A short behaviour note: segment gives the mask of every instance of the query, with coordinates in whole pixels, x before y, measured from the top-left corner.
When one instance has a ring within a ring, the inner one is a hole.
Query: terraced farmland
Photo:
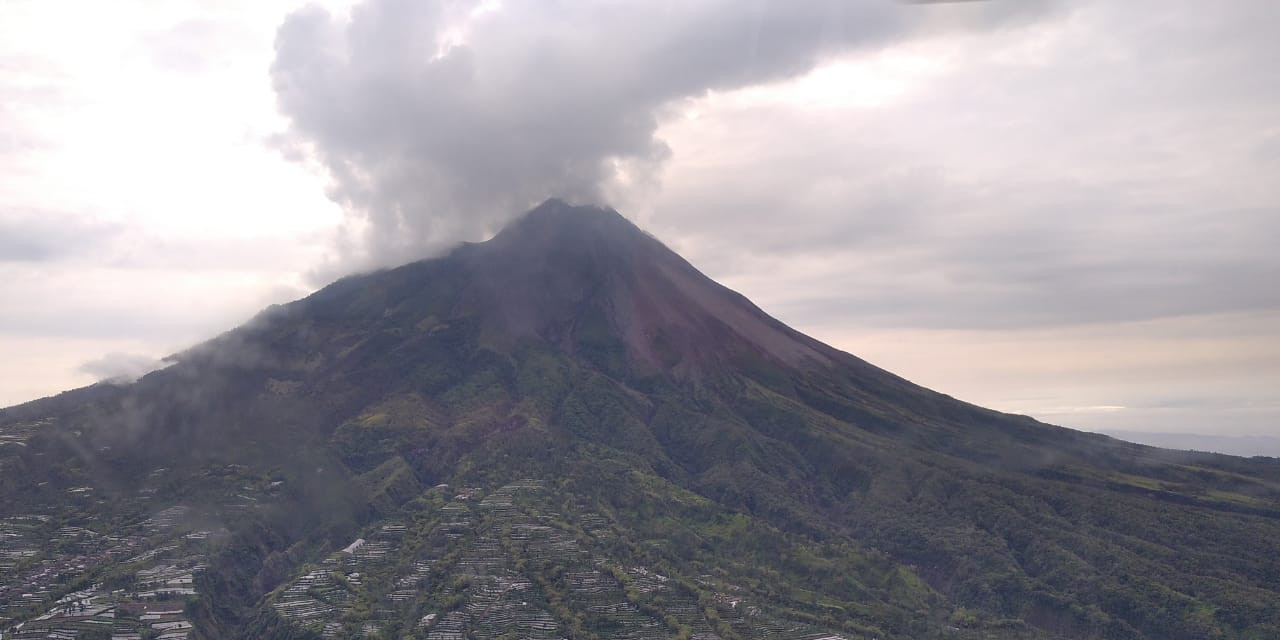
[[[437,486],[435,506],[426,508],[427,500],[407,509],[405,522],[382,523],[281,587],[271,598],[272,610],[298,632],[325,638],[425,638],[429,640],[500,639],[554,640],[567,637],[615,638],[622,640],[656,640],[676,637],[697,640],[723,640],[717,626],[747,640],[812,640],[840,637],[801,623],[782,620],[728,592],[736,589],[713,581],[680,580],[617,556],[618,537],[608,516],[594,511],[576,512],[585,505],[567,505],[574,511],[569,518],[540,480],[524,480],[487,491],[475,487],[459,494]]]

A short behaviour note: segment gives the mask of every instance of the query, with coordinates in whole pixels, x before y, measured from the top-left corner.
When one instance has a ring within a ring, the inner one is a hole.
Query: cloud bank
[[[118,384],[127,384],[135,381],[150,372],[164,367],[165,363],[149,356],[127,353],[113,352],[107,354],[100,358],[83,363],[79,368],[81,372],[94,376],[100,381]]]
[[[658,134],[673,141],[673,155],[649,225],[662,237],[677,237],[697,264],[790,321],[805,326],[1006,330],[1280,311],[1280,253],[1267,248],[1280,234],[1280,119],[1280,72],[1258,61],[1280,57],[1280,4],[1255,0],[1215,6],[1192,0],[1080,0],[1063,13],[1020,29],[911,40],[825,67],[815,79],[772,91],[742,92],[696,101],[697,117],[667,122]],[[865,75],[892,88],[889,97],[828,91]]]
[[[880,0],[844,0],[664,2],[455,2],[404,0],[368,0],[343,17],[314,6],[292,14],[278,30],[272,76],[281,111],[292,124],[282,143],[293,152],[317,160],[332,176],[331,196],[348,211],[354,236],[344,255],[357,266],[392,264],[414,259],[463,239],[478,239],[514,214],[549,196],[600,202],[651,183],[671,150],[655,133],[664,112],[693,97],[799,76],[831,56],[920,34],[969,29],[992,29],[1015,24],[1045,9],[1046,2],[987,2],[925,8]]]

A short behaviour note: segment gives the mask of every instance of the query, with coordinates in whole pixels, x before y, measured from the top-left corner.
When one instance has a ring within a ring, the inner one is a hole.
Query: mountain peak
[[[594,204],[573,205],[555,196],[544,201],[520,217],[517,222],[528,221],[543,224],[553,224],[598,222],[602,219],[613,222],[626,221],[625,217],[613,208]]]
[[[510,250],[507,244],[524,244],[532,249],[561,251],[585,243],[597,244],[609,241],[622,241],[628,237],[635,239],[648,235],[614,209],[595,205],[573,205],[557,198],[550,198],[511,222],[486,244]]]
[[[475,246],[465,259],[476,276],[476,290],[482,294],[486,317],[500,320],[493,333],[499,338],[541,337],[574,351],[598,339],[619,340],[606,348],[619,351],[631,364],[688,376],[736,358],[764,358],[779,364],[829,363],[835,352],[776,321],[742,297],[709,279],[672,250],[609,207],[571,205],[552,198],[522,216],[489,241]]]

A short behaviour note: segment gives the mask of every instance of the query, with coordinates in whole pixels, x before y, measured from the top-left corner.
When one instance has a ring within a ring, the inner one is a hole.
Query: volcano
[[[172,358],[169,366],[128,385],[96,385],[0,411],[0,627],[7,638],[304,638],[808,640],[823,638],[1280,638],[1280,461],[1154,449],[988,410],[929,390],[795,331],[705,275],[615,211],[549,200],[486,242],[459,246],[445,256],[344,279]]]

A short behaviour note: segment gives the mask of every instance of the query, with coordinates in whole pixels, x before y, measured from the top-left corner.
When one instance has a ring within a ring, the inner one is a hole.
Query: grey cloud
[[[156,269],[175,270],[194,273],[204,271],[247,272],[265,269],[282,269],[297,263],[301,246],[308,242],[320,245],[326,240],[318,235],[290,238],[268,235],[247,238],[193,237],[168,237],[151,233],[142,227],[97,219],[90,216],[43,210],[24,210],[16,212],[0,212],[0,263],[26,263],[90,265],[140,271]]]
[[[1021,229],[985,230],[938,242],[927,237],[928,217],[902,227],[919,235],[914,238],[890,235],[885,239],[847,240],[847,247],[830,249],[788,271],[785,257],[777,258],[784,272],[776,286],[755,275],[771,263],[741,257],[770,250],[768,242],[732,247],[725,246],[745,234],[729,233],[708,263],[728,273],[742,274],[745,291],[784,317],[814,324],[856,323],[864,326],[993,329],[1135,321],[1178,316],[1280,309],[1280,258],[1261,244],[1280,235],[1280,219],[1270,211],[1243,212],[1208,210],[1203,217],[1223,221],[1223,227],[1188,225],[1167,238],[1156,228],[1136,236],[1117,233],[1103,220],[1082,216],[1082,225],[1041,224]],[[826,239],[827,247],[839,247],[838,240]]]
[[[1204,434],[1245,434],[1275,437],[1280,419],[1280,410],[1274,407],[1258,409],[1214,406],[1202,408],[1154,409],[1137,408],[1095,413],[1041,413],[1034,416],[1050,423],[1094,431],[1124,431],[1132,433],[1157,428]]]
[[[147,310],[141,309],[121,294],[118,301],[55,301],[40,305],[6,305],[0,312],[0,338],[13,339],[60,336],[70,340],[81,339],[118,339],[135,338],[141,335],[158,342],[171,343],[193,340],[213,332],[224,329],[232,324],[231,313],[221,309],[211,311],[212,319],[188,309],[178,309],[157,305]],[[235,320],[248,314],[241,313]]]
[[[282,145],[290,155],[307,150],[333,174],[331,196],[350,211],[354,228],[365,232],[352,251],[368,265],[400,262],[495,229],[509,216],[550,195],[597,202],[637,184],[649,185],[671,150],[655,136],[661,116],[681,101],[724,90],[784,79],[804,73],[831,55],[881,45],[914,34],[1018,24],[1051,2],[992,2],[963,7],[910,7],[886,1],[712,2],[503,2],[496,11],[474,11],[478,3],[369,0],[354,9],[348,22],[314,6],[291,15],[278,31],[272,75],[280,108],[293,124]],[[465,34],[460,43],[449,39],[460,24]]]
[[[1115,438],[1165,448],[1214,452],[1247,457],[1258,456],[1280,457],[1280,438],[1272,436],[1230,436],[1187,433],[1153,433],[1138,431],[1119,431],[1114,430],[1103,432]]]
[[[0,262],[43,262],[57,260],[93,250],[118,236],[122,231],[120,226],[72,216],[68,217],[45,211],[27,211],[23,212],[0,212]]]
[[[1254,1],[1224,6],[1189,1],[1114,3],[1079,2],[1070,21],[1049,22],[1041,29],[955,45],[960,63],[890,108],[834,114],[742,113],[740,125],[699,142],[732,158],[737,138],[759,136],[748,149],[782,149],[774,158],[692,167],[676,158],[654,213],[656,228],[717,277],[727,277],[766,307],[797,323],[911,327],[1002,328],[1110,322],[1280,308],[1280,255],[1271,246],[1280,235],[1280,190],[1276,187],[1275,115],[1280,99],[1280,73],[1258,61],[1280,57],[1280,42],[1272,37],[1278,5]]]
[[[171,349],[238,325],[264,306],[295,299],[307,293],[285,281],[272,283],[251,271],[247,273],[232,270],[192,269],[178,263],[151,263],[147,266],[115,268],[64,260],[53,260],[40,263],[0,263],[0,298],[14,303],[0,305],[0,341],[61,337],[70,341],[142,338],[157,349]]]
[[[150,372],[165,366],[165,363],[152,357],[136,354],[114,352],[84,363],[77,369],[81,372],[94,376],[100,381],[119,383],[130,383]]]

